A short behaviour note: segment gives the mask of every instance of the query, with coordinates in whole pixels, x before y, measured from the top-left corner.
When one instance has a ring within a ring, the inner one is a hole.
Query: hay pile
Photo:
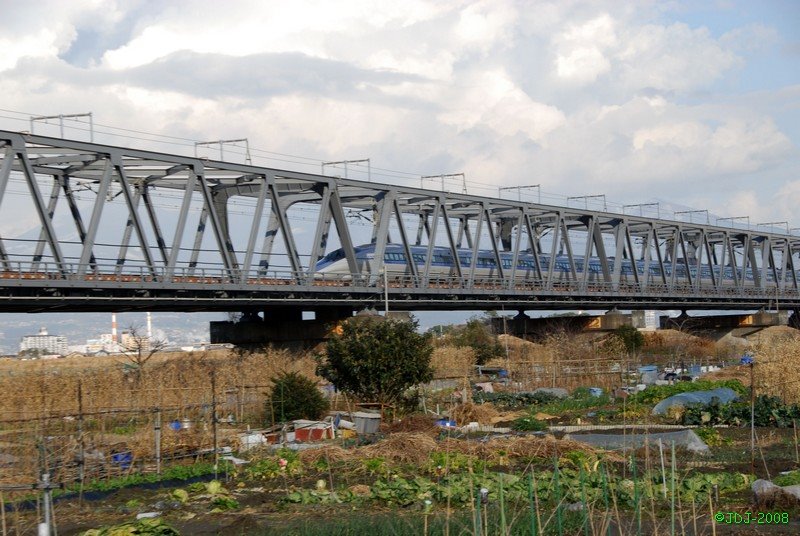
[[[434,437],[438,435],[440,428],[436,426],[434,417],[419,414],[412,414],[389,424],[385,426],[382,431],[390,434],[394,434],[402,432],[412,432],[430,435]]]
[[[797,365],[797,360],[800,355],[800,334],[791,328],[779,329],[767,328],[773,330],[749,349],[755,357],[754,377],[757,394],[767,395],[780,397],[785,403],[800,403],[800,370]],[[705,375],[702,379],[715,380],[734,379],[738,380],[745,386],[750,386],[750,366],[733,366]]]
[[[450,412],[451,419],[455,420],[458,425],[465,425],[471,422],[477,422],[480,424],[493,424],[499,413],[492,404],[476,404],[469,402],[455,406]]]
[[[508,353],[509,359],[513,362],[524,362],[551,363],[555,358],[555,352],[545,344],[534,343],[515,336],[502,334],[498,336],[498,341],[503,349],[508,348]]]
[[[797,359],[800,354],[800,338],[792,333],[786,337],[756,344],[753,349],[756,361],[754,370],[756,393],[780,397],[787,403],[800,403],[800,370]],[[749,386],[749,380],[744,383]]]
[[[503,455],[514,458],[546,458],[561,457],[569,451],[579,451],[594,455],[601,455],[607,460],[613,462],[624,462],[625,458],[615,453],[601,450],[580,442],[571,440],[557,439],[549,435],[539,436],[508,437],[492,439],[485,442],[471,442],[449,438],[444,440],[439,447],[440,451],[458,452],[487,460],[497,460]]]
[[[475,352],[472,348],[468,347],[443,346],[434,349],[431,359],[431,363],[434,373],[434,379],[451,378],[463,378],[472,374],[474,366],[476,362],[476,356]]]
[[[310,465],[315,463],[320,460],[325,460],[328,462],[333,463],[351,460],[357,452],[356,450],[346,450],[338,446],[328,444],[317,448],[304,450],[300,451],[299,456],[300,461],[305,465]]]
[[[396,433],[375,444],[356,449],[357,453],[365,457],[380,457],[393,462],[419,464],[425,463],[429,458],[431,453],[437,450],[438,446],[437,442],[429,435],[418,433]]]
[[[782,344],[800,339],[800,331],[794,328],[787,326],[770,326],[755,333],[747,337],[748,340],[757,345],[763,345]]]

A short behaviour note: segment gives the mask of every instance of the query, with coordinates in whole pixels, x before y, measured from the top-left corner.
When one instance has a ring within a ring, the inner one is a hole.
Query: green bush
[[[296,372],[285,372],[272,379],[273,386],[267,406],[268,413],[273,417],[273,421],[282,422],[299,419],[315,420],[321,418],[329,408],[329,404],[314,381]]]
[[[454,332],[450,334],[450,342],[458,347],[471,347],[475,352],[477,365],[482,365],[494,358],[505,356],[505,350],[499,342],[498,338],[482,320],[477,318],[473,318],[469,320],[465,326],[457,328]]]
[[[545,431],[548,429],[548,425],[544,422],[532,416],[524,416],[513,421],[511,428],[517,431]]]
[[[335,334],[328,340],[325,355],[319,357],[317,373],[328,380],[340,390],[351,394],[364,401],[391,403],[398,403],[408,388],[432,380],[433,373],[430,363],[433,350],[429,336],[416,333],[417,323],[376,318],[372,319],[355,319],[342,323],[342,334]]]
[[[507,392],[487,393],[483,391],[475,391],[473,395],[473,400],[476,404],[491,403],[499,407],[509,409],[516,409],[531,406],[539,406],[553,402],[558,401],[558,397],[550,393],[542,391],[538,392],[523,392],[519,393]]]
[[[634,353],[644,346],[645,339],[643,334],[637,329],[631,326],[624,325],[614,330],[614,335],[620,339],[628,352]]]

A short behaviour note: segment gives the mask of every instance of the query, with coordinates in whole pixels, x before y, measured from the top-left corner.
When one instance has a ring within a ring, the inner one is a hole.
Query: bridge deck
[[[289,304],[312,308],[331,304],[358,307],[380,304],[388,294],[393,309],[561,309],[626,307],[664,309],[751,309],[777,304],[786,308],[800,308],[800,237],[766,228],[745,228],[615,213],[606,211],[492,198],[361,181],[68,140],[0,131],[0,311],[87,310],[242,310]],[[26,235],[8,236],[17,218],[33,214],[40,228],[38,239]],[[22,196],[30,211],[21,213],[5,193],[14,181],[24,186]],[[397,269],[396,259],[414,259]],[[325,257],[338,250],[335,262]]]

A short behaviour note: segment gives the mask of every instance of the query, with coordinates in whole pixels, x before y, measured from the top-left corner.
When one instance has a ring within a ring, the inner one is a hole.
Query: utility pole
[[[640,216],[643,216],[643,207],[656,207],[657,218],[660,219],[660,205],[658,202],[648,203],[633,204],[623,205],[623,215],[626,208],[632,208],[637,207],[639,208]]]
[[[441,191],[445,191],[445,180],[449,178],[456,178],[460,177],[462,184],[462,193],[465,194],[467,193],[467,189],[465,175],[464,173],[454,173],[450,174],[428,175],[420,177],[420,187],[424,189],[424,179],[439,179],[440,181]]]
[[[90,136],[90,141],[94,142],[93,115],[91,111],[87,113],[71,114],[62,114],[47,116],[31,116],[30,121],[31,133],[34,134],[34,126],[36,122],[47,122],[52,119],[59,119],[60,137],[64,139],[64,119],[76,119],[84,117],[88,117]]]
[[[730,221],[731,223],[731,227],[733,227],[733,222],[736,220],[746,220],[747,222],[747,228],[749,231],[750,225],[750,217],[748,216],[739,216],[735,217],[729,217],[717,218],[717,223],[721,221]]]
[[[692,218],[692,214],[698,213],[699,214],[706,214],[706,224],[709,224],[710,222],[709,214],[707,209],[701,209],[699,210],[694,210],[678,211],[674,212],[674,216],[685,214],[689,214],[689,222],[693,224]]]
[[[212,146],[219,145],[220,161],[224,161],[224,145],[233,145],[244,142],[245,148],[245,163],[251,166],[252,162],[250,151],[248,138],[242,138],[240,139],[218,140],[213,141],[197,142],[194,143],[195,151],[195,157],[198,157],[197,148],[200,146]]]
[[[327,162],[323,162],[321,165],[321,171],[324,176],[326,166],[330,166],[343,165],[345,173],[344,179],[348,179],[348,165],[353,164],[366,163],[367,165],[368,182],[371,182],[371,162],[369,157],[365,159],[353,160],[346,160]]]
[[[603,210],[607,212],[607,205],[606,198],[605,194],[597,194],[595,195],[577,196],[567,197],[567,201],[573,200],[577,200],[584,199],[585,209],[589,210],[588,209],[588,199],[602,199],[603,206]]]
[[[781,221],[779,222],[773,222],[757,223],[756,226],[758,227],[765,226],[763,227],[768,227],[785,226],[787,234],[790,234],[789,223],[785,221]]]
[[[498,197],[502,197],[502,191],[511,190],[517,190],[518,194],[518,201],[521,201],[521,190],[526,189],[537,188],[537,203],[541,204],[541,184],[535,184],[533,185],[526,185],[503,187],[498,187]]]

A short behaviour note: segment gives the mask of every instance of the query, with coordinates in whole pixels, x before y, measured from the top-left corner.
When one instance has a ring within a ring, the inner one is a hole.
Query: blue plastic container
[[[121,469],[126,470],[130,468],[132,463],[132,454],[129,450],[124,452],[115,453],[111,455],[112,463],[119,466]]]

